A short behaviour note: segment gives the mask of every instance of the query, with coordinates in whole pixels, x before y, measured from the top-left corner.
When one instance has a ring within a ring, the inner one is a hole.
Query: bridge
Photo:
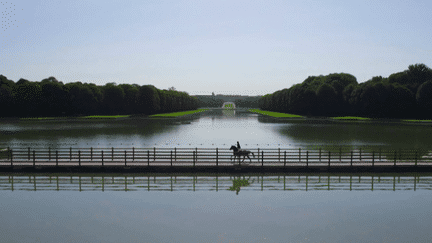
[[[21,169],[32,171],[46,170],[51,171],[108,171],[106,169],[134,171],[213,171],[233,171],[238,170],[256,172],[287,171],[295,172],[304,171],[395,171],[401,172],[416,171],[432,171],[432,154],[427,151],[367,149],[347,150],[340,148],[332,151],[319,149],[269,148],[253,148],[249,149],[254,155],[250,154],[251,161],[247,157],[242,164],[239,159],[232,159],[233,152],[226,148],[136,148],[59,148],[55,149],[47,148],[9,148],[0,155],[0,171],[13,171]]]
[[[227,109],[236,109],[235,103],[233,102],[224,102],[222,106],[222,108]]]

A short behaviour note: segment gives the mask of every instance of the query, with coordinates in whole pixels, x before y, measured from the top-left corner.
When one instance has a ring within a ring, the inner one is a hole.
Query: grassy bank
[[[295,118],[299,118],[303,117],[303,116],[291,114],[283,113],[274,112],[259,110],[261,109],[250,109],[248,110],[249,112],[258,113],[264,115],[275,117],[280,117]]]
[[[432,120],[401,120],[404,122],[428,122],[428,123],[432,122]]]
[[[198,109],[196,110],[180,112],[169,113],[157,114],[149,116],[150,117],[177,117],[186,115],[191,114],[207,111],[209,109]]]
[[[65,119],[109,119],[122,118],[126,118],[130,116],[131,115],[91,115],[93,116],[88,116],[70,117],[35,117],[25,118],[21,118],[19,119],[25,121],[38,120],[52,120],[56,119],[60,120]]]

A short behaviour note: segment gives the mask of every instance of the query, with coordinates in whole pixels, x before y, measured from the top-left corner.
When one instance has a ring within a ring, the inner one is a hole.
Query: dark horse
[[[240,161],[240,157],[243,156],[243,160],[240,162],[244,162],[245,158],[248,157],[250,161],[251,162],[252,162],[250,157],[249,156],[249,155],[251,152],[254,158],[254,153],[248,150],[239,149],[235,146],[231,146],[230,150],[233,150],[233,155],[234,157],[238,157]],[[232,155],[231,158],[232,160]]]

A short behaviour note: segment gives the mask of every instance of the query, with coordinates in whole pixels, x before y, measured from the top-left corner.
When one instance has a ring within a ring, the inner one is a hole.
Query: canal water
[[[298,175],[214,175],[198,176],[177,174],[168,176],[130,175],[56,175],[50,174],[42,175],[0,174],[0,234],[2,242],[430,242],[432,218],[430,207],[432,199],[432,174],[404,174],[390,175],[376,174],[334,175],[320,174]],[[168,147],[228,148],[239,140],[243,148],[299,148],[322,147],[327,150],[332,147],[410,149],[430,150],[432,143],[432,127],[428,125],[409,125],[390,121],[370,122],[334,122],[316,119],[282,120],[265,117],[242,110],[212,110],[181,119],[129,119],[74,121],[51,120],[10,122],[0,120],[0,148],[45,147],[57,148]]]
[[[40,175],[0,175],[0,212],[3,219],[0,223],[0,233],[3,242],[430,242],[432,234],[429,228],[432,223],[432,214],[430,209],[432,182],[432,175],[312,175],[282,175],[276,176],[242,175],[199,176],[177,175],[163,176],[129,175],[125,176],[96,174],[92,175],[62,175],[58,176]]]
[[[125,147],[130,148],[168,147],[227,148],[239,141],[243,148],[312,148],[322,147],[326,149],[342,146],[350,148],[366,147],[370,146],[391,149],[415,149],[430,150],[432,146],[432,126],[428,124],[406,124],[398,122],[385,121],[373,122],[334,122],[322,119],[310,119],[286,120],[271,118],[248,112],[244,110],[226,110],[216,109],[200,113],[181,119],[125,119],[74,121],[62,120],[20,121],[18,122],[0,121],[0,147],[22,147],[81,148],[121,148]]]

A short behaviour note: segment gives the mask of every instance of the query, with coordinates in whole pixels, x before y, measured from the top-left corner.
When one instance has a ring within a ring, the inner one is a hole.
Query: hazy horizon
[[[191,95],[211,95],[211,93],[227,95],[262,95],[275,92],[301,82],[309,76],[327,75],[331,73],[348,73],[354,75],[360,84],[376,76],[388,77],[390,74],[406,70],[410,64],[423,63],[431,68],[432,54],[432,25],[429,20],[432,5],[430,1],[277,1],[207,1],[201,2],[184,0],[176,1],[90,1],[47,0],[15,1],[0,1],[2,16],[0,73],[15,82],[22,78],[32,81],[39,81],[52,76],[65,83],[80,81],[100,85],[112,82],[144,85],[151,84],[160,89],[167,89],[172,86]]]

